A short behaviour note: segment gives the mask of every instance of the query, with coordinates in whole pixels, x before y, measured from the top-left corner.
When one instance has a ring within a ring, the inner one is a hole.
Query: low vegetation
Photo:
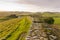
[[[60,14],[59,13],[57,14],[57,12],[55,13],[55,12],[44,12],[44,13],[39,13],[38,11],[37,13],[33,13],[33,14],[32,13],[31,14],[29,12],[26,12],[26,13],[23,12],[11,12],[11,14],[8,15],[6,13],[5,15],[7,15],[7,16],[3,16],[2,18],[0,18],[0,40],[25,40],[25,38],[27,35],[28,33],[31,25],[33,21],[34,23],[38,23],[37,26],[39,23],[43,23],[43,25],[46,31],[44,32],[53,33],[53,31],[54,31],[54,33],[56,32],[57,34],[60,37],[59,33],[60,33],[60,29],[59,29],[60,28]],[[35,20],[31,21],[31,18],[30,17],[32,17]],[[12,13],[14,13],[13,15]],[[59,32],[57,32],[58,30]],[[54,29],[54,30],[51,30]],[[27,15],[26,14],[27,13]],[[9,12],[8,12],[9,13]],[[21,14],[20,13],[21,13]],[[30,16],[30,17],[29,16]],[[46,24],[46,25],[45,25]],[[37,34],[38,34],[38,33]]]
[[[25,40],[25,38],[30,28],[32,21],[28,18],[30,17],[24,17],[22,18],[17,18],[6,21],[0,23],[0,40],[17,40],[18,39]],[[20,37],[20,35],[21,35],[21,36]]]

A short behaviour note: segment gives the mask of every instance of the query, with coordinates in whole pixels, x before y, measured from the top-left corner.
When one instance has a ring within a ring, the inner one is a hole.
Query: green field
[[[45,13],[41,15],[45,16],[43,17],[53,17],[54,21],[54,24],[60,24],[60,14],[55,13],[57,14],[55,14]]]
[[[42,21],[41,23],[43,23],[44,24],[44,20],[46,18],[46,19],[50,17],[52,17],[54,19],[54,23],[53,26],[52,26],[53,28],[57,28],[57,29],[60,28],[60,14],[49,14],[49,13],[45,13],[41,15],[38,14],[38,15],[36,14],[36,15],[32,15],[32,16],[30,16],[28,15],[26,16],[25,14],[23,17],[20,18],[20,15],[17,18],[14,18],[15,16],[13,17],[10,16],[9,18],[7,15],[6,17],[2,17],[2,18],[0,18],[0,40],[25,40],[25,39],[29,32],[30,26],[31,26],[32,22],[34,22],[35,20],[37,20],[37,23],[39,23],[39,21]],[[33,18],[33,21],[32,21],[32,18]],[[47,31],[50,32],[50,30]],[[36,19],[34,19],[35,17]],[[41,20],[41,19],[43,19]],[[32,17],[33,16],[33,17]],[[42,16],[42,17],[41,16]],[[38,19],[39,18],[39,19]],[[34,25],[35,25],[35,24]],[[47,24],[48,25],[48,24]],[[37,27],[37,26],[36,26]]]
[[[54,18],[55,21],[54,24],[60,24],[60,18]]]
[[[32,21],[30,21],[29,17],[25,17],[21,18],[17,18],[6,21],[0,23],[0,40],[25,40],[25,38],[27,35],[31,25]]]

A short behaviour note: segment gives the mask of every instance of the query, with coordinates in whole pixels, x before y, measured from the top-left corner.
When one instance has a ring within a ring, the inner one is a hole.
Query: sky
[[[22,11],[35,12],[43,12],[47,11],[54,12],[60,12],[60,0],[0,0],[0,11]]]

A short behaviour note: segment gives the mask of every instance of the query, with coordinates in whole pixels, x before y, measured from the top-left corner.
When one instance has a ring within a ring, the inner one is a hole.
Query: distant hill
[[[33,13],[31,12],[21,12],[15,11],[17,12],[10,11],[6,11],[8,12],[2,11],[4,12],[0,12],[0,17],[3,17],[8,16],[12,14],[21,15],[28,15]]]
[[[1,12],[0,13],[0,17],[3,17],[8,16],[12,14],[15,14],[19,16],[20,15],[27,15],[34,14],[32,15],[36,14],[41,15],[42,14],[46,16],[51,15],[49,16],[55,15],[53,16],[58,15],[60,16],[60,12],[42,12],[44,13],[38,12],[25,12],[21,11],[23,12],[15,11],[3,11]]]

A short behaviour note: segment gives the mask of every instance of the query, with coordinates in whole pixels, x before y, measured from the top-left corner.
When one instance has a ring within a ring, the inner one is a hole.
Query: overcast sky
[[[60,0],[0,0],[0,11],[25,11],[38,12],[50,11],[55,12],[53,11],[57,12],[60,12]]]

